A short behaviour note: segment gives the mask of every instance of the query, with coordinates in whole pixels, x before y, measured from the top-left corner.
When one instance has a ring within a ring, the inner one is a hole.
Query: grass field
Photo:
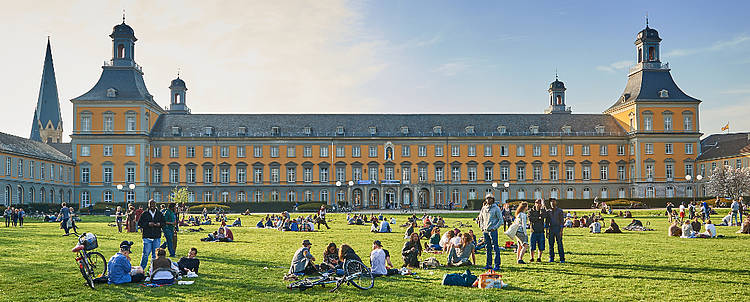
[[[564,240],[568,263],[536,263],[524,265],[516,265],[513,250],[502,253],[502,275],[509,288],[488,290],[441,286],[440,281],[444,273],[460,272],[466,268],[444,268],[432,270],[416,270],[417,275],[378,278],[373,289],[364,292],[348,285],[333,294],[321,287],[301,292],[286,290],[282,277],[288,268],[291,257],[304,238],[313,241],[313,254],[320,259],[326,243],[349,243],[367,263],[372,240],[378,239],[392,252],[394,264],[399,266],[403,263],[398,255],[403,243],[404,228],[395,226],[392,234],[371,234],[368,226],[345,226],[343,215],[330,215],[332,229],[309,233],[282,232],[251,227],[234,228],[236,243],[208,243],[199,241],[206,233],[180,233],[178,241],[178,256],[185,255],[190,247],[198,247],[201,263],[200,276],[193,285],[178,285],[161,288],[148,288],[135,284],[122,286],[100,285],[94,291],[85,286],[70,250],[75,244],[75,237],[62,237],[58,224],[30,221],[22,228],[0,228],[0,301],[113,301],[163,299],[182,301],[286,301],[294,300],[317,301],[386,301],[530,300],[623,301],[646,300],[671,300],[747,301],[750,293],[750,270],[747,263],[750,247],[748,235],[734,234],[738,227],[718,227],[718,233],[727,236],[722,239],[684,239],[668,237],[666,233],[667,222],[664,217],[655,217],[656,211],[640,211],[633,213],[644,222],[650,222],[655,232],[627,232],[620,234],[589,234],[586,229],[567,229]],[[107,259],[117,251],[119,243],[125,239],[135,241],[133,263],[137,265],[142,245],[139,233],[117,233],[116,228],[106,225],[111,219],[104,217],[84,217],[79,230],[97,234],[101,251]],[[449,226],[459,220],[468,223],[476,214],[446,215]],[[244,225],[254,225],[261,217],[257,215],[243,218]],[[616,219],[621,226],[627,225],[630,219]],[[484,253],[477,255],[477,260],[483,265],[485,257]],[[479,266],[471,267],[474,274],[483,273]],[[406,216],[396,216],[400,225]],[[446,256],[437,256],[442,264]]]

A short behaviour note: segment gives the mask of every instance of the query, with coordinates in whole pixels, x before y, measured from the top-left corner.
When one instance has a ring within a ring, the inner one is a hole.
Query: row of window
[[[114,114],[113,112],[108,111],[102,114],[102,128],[104,132],[111,132],[115,131]],[[88,132],[92,131],[92,120],[93,114],[87,111],[81,112],[80,125],[80,130],[84,132]],[[137,131],[137,113],[133,111],[129,111],[125,113],[125,131]],[[149,115],[146,113],[146,124],[148,124]]]
[[[477,145],[449,145],[451,157],[461,157],[462,150],[466,150],[466,155],[470,157],[477,156]],[[351,156],[357,158],[362,157],[361,146],[340,146],[333,146],[336,158],[346,157],[348,148]],[[498,151],[499,156],[509,156],[509,145],[503,144],[499,145],[484,145],[480,147],[485,157],[493,156],[494,151]],[[264,158],[264,146],[252,146],[253,158]],[[525,156],[528,147],[524,144],[516,144],[515,149],[515,156]],[[539,144],[531,144],[531,156],[542,156],[543,147]],[[329,145],[318,146],[320,158],[330,158]],[[230,146],[218,146],[219,157],[225,158],[230,157]],[[242,158],[247,157],[247,146],[235,146],[236,157]],[[289,144],[286,148],[286,157],[292,158],[297,157],[297,147]],[[196,158],[196,146],[186,146],[185,151],[185,158]],[[203,158],[209,158],[213,157],[214,146],[202,146]],[[313,157],[313,149],[311,145],[302,146],[302,157],[308,158]],[[179,158],[181,147],[177,146],[170,146],[169,151],[169,158]],[[412,145],[401,145],[401,157],[410,157],[412,153]],[[565,156],[576,156],[576,145],[564,145]],[[270,146],[268,155],[272,158],[280,157],[280,146]],[[368,157],[374,158],[378,157],[378,146],[372,145],[367,147]],[[417,157],[427,157],[427,145],[417,145]],[[586,156],[591,155],[591,145],[584,144],[580,146],[580,155]],[[604,156],[609,155],[610,146],[606,145],[598,145],[598,154]],[[558,156],[558,144],[547,145],[549,156]],[[444,156],[444,145],[434,145],[434,156],[439,157]],[[162,158],[162,146],[155,146],[152,154],[154,158]],[[126,145],[126,156],[135,156],[135,145]],[[616,155],[626,155],[626,145],[617,145]],[[665,143],[665,154],[673,154],[674,145],[670,143]],[[653,154],[653,143],[645,143],[644,146],[646,154]],[[82,145],[81,156],[90,156],[90,146]],[[693,154],[693,143],[685,143],[685,154]],[[112,156],[112,145],[104,145],[104,156]],[[386,155],[392,160],[392,150],[386,146]],[[634,154],[634,147],[630,145],[630,155]]]
[[[644,111],[643,114],[643,130],[650,131],[654,131],[653,120],[653,114],[649,111]],[[693,130],[693,119],[692,112],[688,111],[683,113],[683,131],[689,131]],[[663,120],[663,131],[673,131],[673,121],[672,114],[666,112],[662,114]],[[631,114],[630,121],[630,130],[635,130],[634,125],[634,118]]]
[[[91,156],[91,145],[80,145],[80,151],[79,156],[83,157],[87,157]],[[131,157],[136,156],[136,152],[137,146],[135,145],[125,145],[125,156]],[[113,145],[102,145],[102,155],[105,157],[113,157]]]
[[[72,194],[69,189],[66,195],[64,190],[60,190],[57,194],[53,188],[48,190],[43,187],[38,190],[38,196],[34,187],[28,188],[27,192],[22,185],[18,185],[15,189],[10,186],[5,186],[4,190],[5,204],[16,203],[14,204],[25,203],[52,203],[57,202],[62,203],[64,200],[71,201]]]
[[[32,179],[71,182],[72,168],[63,165],[43,162],[7,156],[5,159],[4,171],[3,175],[11,177]]]

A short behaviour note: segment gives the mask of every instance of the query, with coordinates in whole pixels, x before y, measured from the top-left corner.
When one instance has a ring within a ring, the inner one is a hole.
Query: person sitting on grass
[[[750,234],[750,215],[747,215],[744,221],[743,222],[741,228],[735,233],[742,234]]]
[[[452,246],[452,250],[450,252],[448,256],[447,262],[447,266],[470,266],[474,263],[476,263],[474,251],[475,251],[475,245],[470,233],[463,233],[460,243]],[[470,262],[469,257],[472,257]]]
[[[606,230],[605,229],[605,233],[622,233],[622,232],[619,227],[619,226],[615,221],[614,219],[611,219],[610,223],[610,227]]]
[[[231,225],[231,227],[240,227],[242,226],[241,219],[238,217]]]
[[[156,258],[152,262],[150,273],[150,282],[154,284],[163,285],[175,284],[179,270],[177,265],[172,262],[171,260],[166,257],[166,250],[162,248],[156,248]]]
[[[693,228],[689,219],[688,219],[684,221],[682,228],[682,234],[681,238],[695,238],[695,232]]]
[[[431,221],[427,221],[424,227],[419,230],[419,237],[427,239],[431,234],[434,227],[434,226]]]
[[[417,223],[412,221],[413,222],[409,222],[409,225],[405,232],[405,234],[404,239],[408,239],[412,233],[416,230],[417,230]]]
[[[191,272],[197,274],[199,269],[200,261],[196,256],[198,251],[195,247],[192,247],[188,253],[187,257],[182,257],[178,262],[179,273],[182,275],[186,275]]]
[[[598,219],[595,218],[593,223],[589,226],[590,230],[590,232],[596,234],[601,233],[601,225],[598,220]]]
[[[372,250],[370,256],[370,261],[372,273],[375,277],[386,276],[398,274],[398,270],[394,269],[392,264],[390,261],[389,253],[382,248],[382,243],[378,240],[374,240]]]
[[[426,246],[426,250],[431,251],[429,250],[436,251],[442,251],[442,248],[440,244],[441,239],[440,230],[439,228],[434,228],[431,236],[428,243],[426,243],[427,247]]]
[[[729,225],[731,221],[731,212],[724,217],[723,216],[722,221],[718,226],[729,226]]]
[[[290,222],[289,227],[289,231],[291,231],[296,232],[300,230],[299,227],[299,225],[296,219],[292,219]]]
[[[386,220],[382,220],[379,227],[379,233],[389,233],[391,232],[391,228],[389,222]]]
[[[267,219],[265,225],[266,228],[272,228],[274,227],[274,223],[271,219]]]
[[[439,242],[442,251],[450,251],[448,250],[450,243],[451,239],[456,235],[453,234],[455,234],[454,230],[448,230],[447,232],[443,234]]]
[[[378,233],[379,231],[379,225],[377,221],[375,220],[374,219],[371,223],[371,232]]]
[[[357,255],[351,246],[347,244],[342,244],[340,249],[339,252],[339,261],[341,265],[342,268],[344,264],[345,266],[346,261],[356,260],[357,261],[362,262],[361,258]],[[344,275],[345,271],[343,269],[339,268],[335,271],[337,275]]]
[[[700,221],[696,220],[694,220],[691,224],[692,227],[695,234],[699,233],[702,227],[702,223]]]
[[[675,220],[670,226],[668,230],[668,232],[669,236],[680,237],[682,234],[682,230],[678,224],[677,220],[676,222]]]
[[[132,267],[130,260],[131,249],[133,242],[129,241],[123,241],[120,245],[120,251],[111,257],[107,265],[107,271],[109,272],[108,279],[108,284],[113,284],[136,283],[143,281],[145,278],[144,270],[139,266]]]
[[[328,271],[335,270],[341,267],[339,259],[339,254],[338,256],[339,251],[335,243],[331,242],[326,248],[323,254],[323,259],[320,265],[320,271]]]
[[[293,276],[305,275],[314,274],[318,273],[318,267],[314,264],[315,258],[310,252],[311,243],[308,239],[304,239],[302,243],[302,247],[297,250],[292,258],[290,268],[287,277],[284,279],[289,279],[290,275]]]
[[[422,249],[420,241],[420,236],[416,233],[412,233],[409,240],[405,242],[404,246],[402,249],[402,256],[404,263],[403,267],[418,268],[419,266],[419,259],[418,259],[422,252]]]
[[[264,228],[265,226],[263,217],[256,225],[256,228]]]
[[[713,224],[712,223],[711,219],[707,220],[705,227],[706,231],[703,233],[701,233],[702,236],[700,237],[705,238],[715,238],[717,237],[717,233],[716,226]]]
[[[574,226],[573,220],[569,217],[565,219],[564,224],[564,228],[570,228]]]

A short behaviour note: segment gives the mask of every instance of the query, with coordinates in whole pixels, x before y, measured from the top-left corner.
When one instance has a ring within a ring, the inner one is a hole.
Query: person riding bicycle
[[[108,284],[113,284],[134,283],[143,281],[145,278],[144,270],[139,266],[133,267],[130,262],[131,247],[134,243],[130,241],[123,241],[120,245],[120,251],[110,258],[108,265]]]

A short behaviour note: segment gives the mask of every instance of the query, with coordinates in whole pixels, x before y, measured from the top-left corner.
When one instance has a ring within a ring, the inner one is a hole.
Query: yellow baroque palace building
[[[499,194],[499,199],[561,198],[566,199],[671,197],[701,195],[685,177],[696,173],[696,158],[700,153],[699,100],[687,95],[673,81],[668,64],[661,62],[659,33],[648,26],[639,32],[635,41],[636,62],[629,72],[627,85],[613,105],[600,114],[574,114],[566,104],[564,83],[557,79],[549,85],[548,108],[540,114],[194,114],[187,107],[187,85],[180,77],[171,81],[169,109],[162,108],[147,90],[141,68],[135,61],[135,33],[125,22],[114,26],[112,34],[112,59],[104,64],[100,78],[89,91],[72,100],[74,116],[70,161],[74,163],[73,195],[83,206],[97,202],[166,201],[174,187],[187,187],[192,201],[247,202],[282,201],[318,201],[375,208],[392,207],[432,208],[448,205],[461,206],[469,199],[481,198],[488,193]],[[498,190],[493,190],[491,183],[499,183]]]

